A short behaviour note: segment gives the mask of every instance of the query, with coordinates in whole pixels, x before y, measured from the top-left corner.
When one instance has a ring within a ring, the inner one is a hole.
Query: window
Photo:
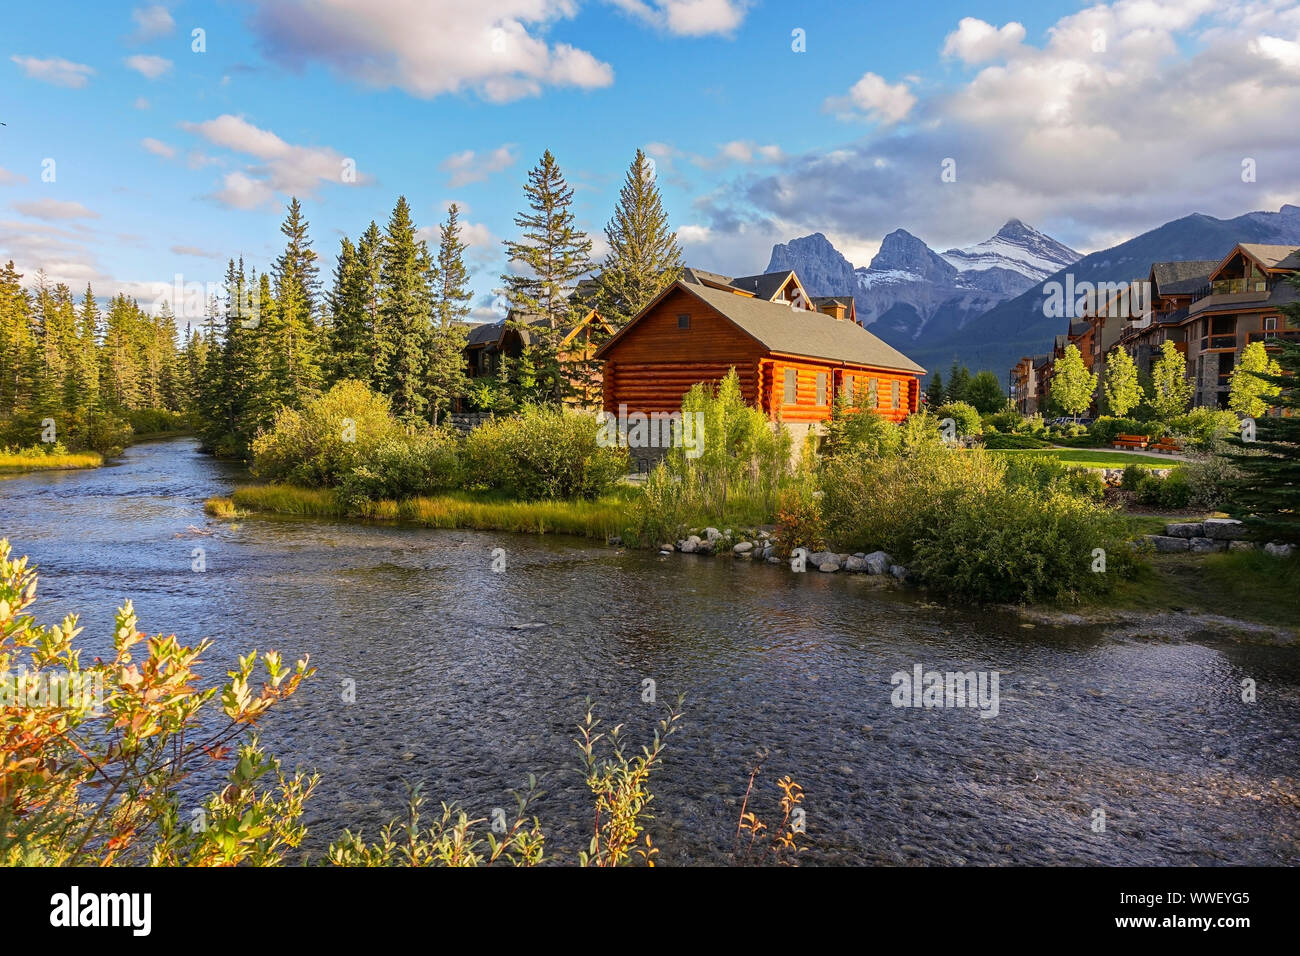
[[[852,406],[854,401],[854,379],[852,375],[846,375],[843,380],[843,395],[846,404]]]
[[[878,408],[878,381],[874,378],[869,379],[868,394],[868,406],[872,409]]]
[[[900,383],[896,380],[891,383],[892,391],[892,407],[896,410],[900,408]]]
[[[677,317],[677,327],[684,330],[690,328],[690,314],[679,314]]]
[[[793,369],[786,369],[784,372],[784,404],[791,405],[797,404],[797,372]]]
[[[1276,331],[1278,316],[1268,316],[1263,318],[1263,330],[1267,332]]]
[[[816,374],[816,404],[823,407],[827,402],[827,375],[824,371]]]

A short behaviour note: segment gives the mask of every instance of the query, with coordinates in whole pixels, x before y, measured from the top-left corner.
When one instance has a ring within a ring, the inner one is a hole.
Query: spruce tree
[[[409,425],[419,424],[426,412],[427,398],[424,393],[425,357],[430,341],[432,305],[431,280],[432,265],[426,245],[418,239],[407,199],[402,195],[395,206],[386,229],[381,250],[380,306],[382,353],[385,357],[386,374],[383,391],[390,397],[395,415]]]
[[[683,263],[675,232],[670,230],[652,165],[642,150],[638,149],[626,175],[613,216],[605,227],[609,250],[599,273],[596,305],[602,315],[616,330],[621,328],[662,290],[681,276]]]
[[[329,306],[331,318],[328,354],[325,363],[326,377],[329,385],[345,379],[354,379],[366,382],[370,380],[373,357],[367,282],[365,267],[355,247],[349,238],[344,237],[341,241],[333,288],[329,296]]]
[[[1270,401],[1278,413],[1254,421],[1254,441],[1242,440],[1250,437],[1248,427],[1233,443],[1239,450],[1232,458],[1242,477],[1234,483],[1230,512],[1255,528],[1263,540],[1300,544],[1300,384],[1300,343],[1292,341],[1277,342],[1276,362],[1279,374],[1266,373],[1259,376],[1267,383],[1278,388],[1279,394]],[[1290,305],[1289,312],[1300,327],[1300,307]]]
[[[260,326],[269,354],[268,395],[276,405],[299,407],[307,396],[321,384],[316,316],[316,297],[319,283],[316,256],[308,236],[309,225],[303,217],[300,203],[296,197],[291,199],[281,230],[287,241],[285,249],[274,265],[274,322],[264,319]]]
[[[524,355],[537,377],[539,387],[557,405],[571,389],[560,363],[559,348],[564,334],[578,318],[578,305],[569,299],[579,279],[590,273],[592,241],[577,225],[572,208],[573,189],[568,185],[552,153],[547,149],[538,165],[530,171],[524,188],[528,209],[514,217],[522,238],[505,241],[507,260],[521,269],[518,273],[505,273],[502,278],[508,299],[519,316],[512,324],[529,342]]]
[[[455,399],[464,394],[468,386],[465,351],[467,332],[465,321],[470,312],[471,291],[469,287],[469,274],[464,262],[465,243],[461,237],[458,206],[454,203],[449,206],[447,220],[440,226],[439,243],[434,285],[434,322],[426,372],[426,390],[430,406],[430,420],[437,425],[442,410],[451,408]]]
[[[383,393],[387,377],[388,356],[384,350],[389,342],[383,331],[379,292],[382,263],[381,259],[383,235],[376,222],[372,220],[358,241],[356,252],[364,304],[365,326],[369,339],[369,379],[372,390]]]

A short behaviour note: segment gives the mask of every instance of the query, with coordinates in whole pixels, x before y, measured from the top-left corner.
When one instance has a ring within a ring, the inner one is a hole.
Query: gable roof
[[[1291,245],[1280,245],[1241,243],[1239,248],[1255,259],[1267,269],[1272,270],[1300,270],[1300,249]]]
[[[1157,294],[1163,295],[1190,294],[1208,284],[1210,275],[1218,265],[1218,261],[1208,260],[1185,260],[1154,263],[1151,269],[1151,279],[1155,285]]]
[[[595,354],[600,357],[671,291],[679,289],[701,300],[771,352],[822,359],[829,361],[924,374],[926,370],[856,323],[837,319],[816,311],[792,309],[787,305],[716,289],[708,285],[679,281],[663,291]]]

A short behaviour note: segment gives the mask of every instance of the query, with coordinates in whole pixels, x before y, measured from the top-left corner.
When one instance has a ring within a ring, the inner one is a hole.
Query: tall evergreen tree
[[[365,325],[369,335],[370,363],[369,377],[372,390],[382,393],[387,380],[389,355],[384,351],[388,344],[388,338],[384,335],[379,293],[382,263],[383,234],[373,219],[359,239],[356,250],[366,318]]]
[[[454,400],[466,392],[468,385],[465,351],[467,332],[465,321],[470,312],[469,272],[464,262],[465,244],[461,236],[458,206],[454,203],[449,206],[447,220],[441,224],[434,285],[434,322],[426,372],[426,390],[430,406],[430,419],[436,425],[443,409],[450,409]]]
[[[1243,477],[1234,485],[1230,512],[1255,527],[1266,541],[1278,540],[1300,545],[1300,342],[1276,342],[1278,374],[1262,373],[1259,378],[1278,389],[1278,394],[1270,400],[1278,414],[1259,419],[1255,424],[1255,442],[1245,442],[1240,438],[1234,441],[1239,450],[1233,460]],[[1300,305],[1284,306],[1296,328],[1300,328]],[[1292,280],[1299,287],[1300,280]]]
[[[577,320],[578,304],[570,300],[578,281],[590,272],[592,240],[577,227],[572,207],[573,193],[551,152],[547,149],[538,165],[530,171],[524,188],[528,209],[514,218],[521,232],[520,240],[505,240],[507,259],[521,271],[503,274],[502,279],[510,304],[522,318],[514,320],[518,331],[526,335],[529,342],[524,355],[534,368],[542,389],[558,405],[569,390],[567,380],[560,366],[559,349],[564,332]]]
[[[269,355],[268,395],[278,405],[298,407],[307,395],[320,386],[321,376],[316,319],[316,299],[319,283],[316,256],[308,236],[309,225],[302,214],[301,205],[296,197],[291,199],[281,230],[287,241],[285,249],[274,265],[274,298],[273,323],[264,316],[260,327]]]
[[[334,277],[334,285],[329,296],[329,305],[331,318],[329,342],[330,346],[325,362],[325,372],[329,384],[349,378],[369,382],[373,360],[371,318],[368,306],[365,266],[350,239],[345,237],[341,240],[340,251]]]
[[[621,328],[662,290],[681,276],[683,264],[675,233],[670,229],[652,164],[639,148],[626,175],[613,216],[605,227],[609,249],[598,277],[599,289],[596,304],[602,315],[616,329]]]
[[[395,414],[410,425],[418,424],[426,412],[427,398],[424,392],[425,357],[430,339],[430,319],[432,312],[431,276],[432,266],[426,245],[418,239],[407,199],[402,195],[394,207],[384,237],[381,253],[380,303],[381,335],[385,341],[381,351],[386,358],[386,379],[383,391],[390,396]]]

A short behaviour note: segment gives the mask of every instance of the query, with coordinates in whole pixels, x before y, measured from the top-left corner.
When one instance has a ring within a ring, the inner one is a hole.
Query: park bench
[[[1119,434],[1113,440],[1112,447],[1126,449],[1145,449],[1149,443],[1149,439],[1145,436],[1139,435]]]
[[[1181,444],[1177,441],[1168,437],[1161,439],[1156,443],[1149,446],[1149,450],[1164,453],[1177,453],[1183,450]]]

